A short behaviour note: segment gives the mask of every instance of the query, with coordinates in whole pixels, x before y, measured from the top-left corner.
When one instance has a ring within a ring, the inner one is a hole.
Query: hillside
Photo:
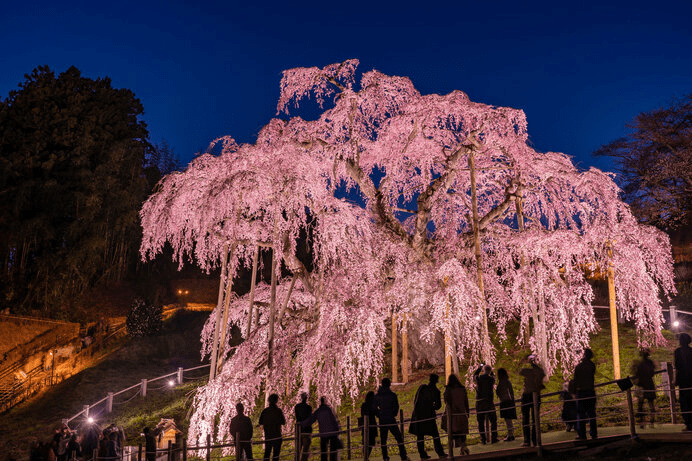
[[[149,338],[130,339],[123,348],[98,365],[67,380],[35,400],[0,417],[0,451],[24,459],[28,456],[27,448],[30,441],[48,439],[62,418],[69,417],[83,409],[82,405],[100,400],[108,391],[115,392],[137,383],[144,377],[151,378],[174,371],[178,367],[193,367],[199,364],[199,334],[208,312],[181,312],[167,322],[163,334]],[[179,427],[186,433],[194,390],[204,379],[205,373],[201,372],[199,381],[189,382],[173,390],[152,388],[146,398],[136,397],[126,404],[116,405],[111,416],[96,416],[101,426],[113,423],[124,426],[128,440],[137,444],[142,427],[156,425],[161,418],[174,418]],[[591,340],[598,369],[597,381],[612,380],[612,355],[610,347],[610,332],[607,324],[603,324],[601,332]],[[526,351],[516,351],[511,344],[498,344],[498,365],[508,370],[516,391],[520,392],[521,382],[516,372],[522,365],[521,361],[526,355]],[[415,391],[432,370],[442,375],[444,370],[422,369],[415,370],[408,384],[395,387],[406,415],[410,415]],[[620,332],[621,359],[623,375],[627,374],[631,362],[636,359],[636,335],[632,328],[621,325]],[[345,401],[338,412],[342,421],[349,414],[355,424],[355,415],[362,398],[357,402]],[[654,350],[653,357],[656,361],[670,361],[675,344],[671,342],[669,346]],[[547,385],[546,392],[556,391],[562,388],[563,378],[558,372]],[[285,411],[289,412],[293,402],[280,402]],[[469,396],[472,406],[474,399],[473,390],[469,389]],[[664,398],[660,397],[659,407],[665,405]],[[671,333],[665,332],[666,337],[671,338]],[[665,410],[658,414],[665,417]],[[606,410],[600,409],[599,416]],[[505,428],[500,421],[501,431]]]

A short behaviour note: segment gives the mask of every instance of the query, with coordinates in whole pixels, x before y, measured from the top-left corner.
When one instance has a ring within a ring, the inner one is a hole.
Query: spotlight
[[[174,387],[175,384],[174,379],[173,381],[172,379],[168,381],[169,388],[170,387]]]
[[[676,328],[679,327],[680,323],[678,320],[675,320],[672,325]]]
[[[87,421],[89,422],[87,423],[91,423],[90,424],[94,422],[94,418],[92,417],[88,417]]]

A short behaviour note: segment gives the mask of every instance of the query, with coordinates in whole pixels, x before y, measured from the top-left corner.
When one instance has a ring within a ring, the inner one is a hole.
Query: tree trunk
[[[215,327],[213,337],[213,341],[211,359],[210,374],[209,381],[212,381],[216,375],[216,365],[218,350],[218,338],[221,319],[221,314],[225,282],[224,278],[226,273],[226,268],[228,261],[228,244],[226,243],[223,247],[223,256],[219,290],[215,318]]]
[[[481,306],[482,318],[481,333],[483,336],[482,340],[483,344],[481,352],[482,358],[485,363],[489,363],[491,358],[489,353],[491,349],[491,345],[489,336],[487,316],[487,312],[485,306],[485,299],[482,268],[482,256],[480,243],[478,211],[476,186],[475,163],[475,151],[471,150],[469,153],[468,162],[470,172],[471,186],[472,210],[473,230],[478,282],[478,286],[481,293],[483,306]]]

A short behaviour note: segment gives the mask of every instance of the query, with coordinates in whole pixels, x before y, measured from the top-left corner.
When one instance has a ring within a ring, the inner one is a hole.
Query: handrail
[[[112,398],[113,397],[124,393],[139,387],[143,384],[140,382],[117,392],[112,394]],[[178,371],[170,373],[150,379],[147,379],[147,383],[155,382],[155,381],[177,375]],[[71,417],[62,421],[69,423],[80,416],[84,414],[87,409],[82,409],[81,411],[75,414]],[[92,408],[108,400],[111,396],[107,394],[107,396],[96,402],[88,406],[88,408]],[[196,370],[211,366],[208,364],[181,370],[183,373]]]

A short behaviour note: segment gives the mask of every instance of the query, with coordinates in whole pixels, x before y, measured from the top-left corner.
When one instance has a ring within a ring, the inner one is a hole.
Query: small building
[[[172,445],[180,441],[183,433],[177,427],[173,419],[168,419],[162,418],[160,422],[157,424],[155,432],[157,435],[157,449],[167,449],[169,441]]]

